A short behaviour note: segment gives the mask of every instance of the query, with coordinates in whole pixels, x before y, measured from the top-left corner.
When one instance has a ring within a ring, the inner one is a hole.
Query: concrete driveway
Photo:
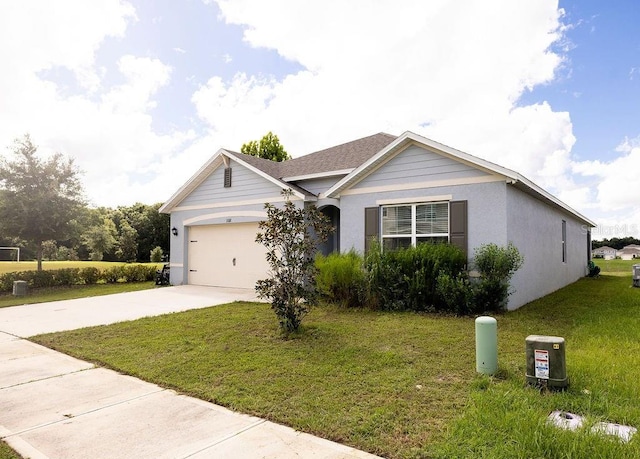
[[[304,458],[343,459],[376,458],[370,454],[255,417],[246,415],[145,382],[65,355],[21,338],[43,333],[104,324],[242,300],[255,299],[254,291],[188,286],[179,286],[98,297],[0,309],[0,437],[25,457],[34,459],[113,458]]]
[[[251,289],[239,289],[183,285],[109,295],[4,308],[0,308],[0,331],[20,337],[28,337],[43,333],[63,331],[98,325],[103,325],[146,317],[228,303],[238,300],[251,301],[258,301],[255,291]]]

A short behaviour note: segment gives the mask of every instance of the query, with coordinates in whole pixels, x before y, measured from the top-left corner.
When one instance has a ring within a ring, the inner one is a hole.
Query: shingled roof
[[[296,177],[353,169],[364,163],[398,137],[384,133],[378,133],[373,135],[332,147],[282,162],[276,162],[236,152],[229,152],[261,171],[279,180],[288,177]]]

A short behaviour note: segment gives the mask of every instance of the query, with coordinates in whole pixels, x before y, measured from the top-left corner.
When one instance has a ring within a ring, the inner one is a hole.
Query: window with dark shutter
[[[231,167],[226,167],[224,170],[224,187],[231,187],[232,170]]]

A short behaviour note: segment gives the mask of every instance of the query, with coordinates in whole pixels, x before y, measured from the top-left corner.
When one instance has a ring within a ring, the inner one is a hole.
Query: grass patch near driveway
[[[87,329],[39,336],[35,341],[61,351],[208,400],[388,457],[449,457],[526,458],[640,457],[640,436],[625,445],[608,436],[559,430],[544,423],[552,409],[568,410],[594,421],[604,420],[640,427],[640,339],[640,289],[632,289],[629,275],[604,275],[595,279],[584,279],[517,311],[498,316],[500,374],[493,378],[475,375],[474,319],[410,313],[377,312],[326,307],[315,308],[303,323],[303,332],[288,339],[281,338],[268,304],[239,303]],[[524,341],[528,334],[562,335],[567,340],[567,367],[572,386],[563,393],[541,393],[524,385],[525,366]]]
[[[22,457],[10,447],[5,442],[0,440],[0,459],[21,459]]]
[[[0,308],[21,305],[73,299],[88,297],[105,295],[149,289],[155,287],[155,283],[151,281],[149,282],[106,284],[80,285],[65,287],[61,287],[34,289],[29,289],[27,296],[15,296],[10,293],[0,293]]]

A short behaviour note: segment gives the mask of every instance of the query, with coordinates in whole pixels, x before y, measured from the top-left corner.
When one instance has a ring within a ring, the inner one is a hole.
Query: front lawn
[[[560,409],[586,416],[592,421],[603,420],[640,427],[640,339],[640,289],[631,288],[630,267],[628,272],[582,280],[517,311],[497,316],[499,333],[499,376],[492,378],[475,375],[474,319],[411,313],[387,313],[329,307],[315,308],[303,323],[303,332],[287,340],[279,335],[275,318],[267,304],[239,303],[75,331],[39,336],[33,340],[45,345],[179,391],[387,457],[454,457],[527,458],[640,457],[640,436],[626,445],[611,437],[563,431],[544,424],[550,411]],[[528,334],[559,335],[567,339],[567,370],[572,384],[565,393],[541,393],[524,385],[525,364],[524,341]]]

